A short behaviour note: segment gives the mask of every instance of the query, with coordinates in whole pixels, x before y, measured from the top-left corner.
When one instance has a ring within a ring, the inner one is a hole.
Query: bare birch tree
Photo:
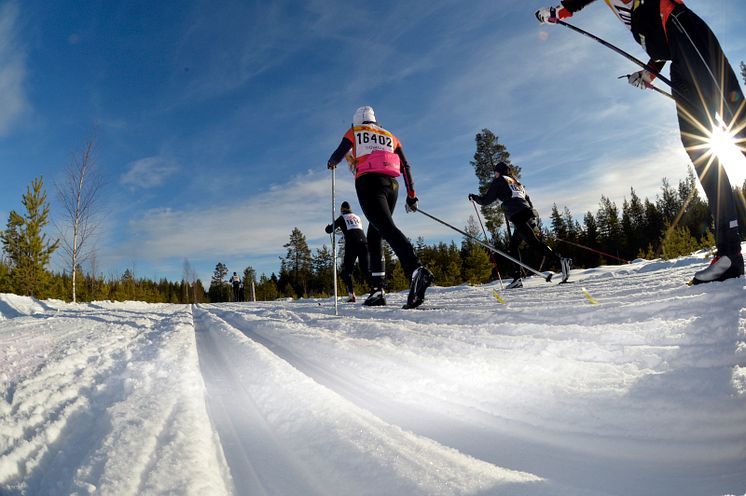
[[[95,137],[86,142],[81,152],[72,154],[71,160],[64,172],[64,178],[60,183],[56,183],[56,187],[58,198],[63,208],[63,219],[58,226],[63,249],[67,256],[72,277],[72,301],[77,302],[77,275],[78,269],[93,253],[93,247],[89,245],[99,226],[96,209],[103,184],[103,180],[97,169],[95,159]]]

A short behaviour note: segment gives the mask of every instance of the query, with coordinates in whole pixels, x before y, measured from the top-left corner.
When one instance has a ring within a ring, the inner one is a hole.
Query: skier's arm
[[[344,158],[348,151],[352,148],[353,144],[350,140],[344,137],[338,147],[333,153],[329,159],[327,165],[328,168],[331,169],[335,168],[338,163]]]
[[[335,221],[334,226],[335,229],[341,229],[344,233],[346,230],[346,223],[343,217],[343,216],[340,215]]]
[[[407,193],[407,198],[416,198],[416,193],[414,187],[414,183],[412,175],[410,166],[404,154],[403,150],[400,146],[396,148],[395,153],[399,156],[401,164],[401,171],[404,181]]]
[[[596,0],[561,0],[561,6],[566,8],[570,15],[566,17],[571,17],[575,13],[581,10],[586,6],[594,2]]]
[[[487,191],[484,195],[477,195],[475,194],[469,195],[469,199],[474,201],[478,204],[483,206],[488,205],[494,202],[499,198],[499,194],[501,187],[501,183],[504,184],[504,180],[501,180],[501,178],[495,178],[491,183]]]

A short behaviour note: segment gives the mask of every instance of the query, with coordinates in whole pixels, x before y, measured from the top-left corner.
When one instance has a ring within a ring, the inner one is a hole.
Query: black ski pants
[[[343,263],[342,278],[346,286],[347,290],[350,294],[354,292],[353,278],[354,266],[356,260],[358,260],[359,265],[364,277],[369,277],[368,244],[345,239]]]
[[[735,196],[726,172],[718,158],[709,153],[707,138],[716,123],[716,113],[735,130],[739,130],[736,137],[745,156],[746,136],[746,104],[738,80],[717,39],[704,21],[685,6],[675,8],[667,23],[667,31],[671,56],[671,77],[673,94],[676,101],[681,140],[693,164],[706,195],[715,224],[717,249],[723,255],[732,255],[740,252],[740,237]]]
[[[536,221],[532,209],[524,209],[513,215],[509,221],[515,226],[509,242],[509,253],[514,259],[519,259],[519,247],[522,241],[526,242],[530,248],[534,249],[549,259],[559,261],[560,257],[547,245],[539,239],[534,231],[534,226]],[[520,277],[520,266],[516,266],[514,277]]]
[[[401,263],[406,276],[410,279],[414,270],[421,264],[411,244],[407,238],[396,226],[392,217],[397,202],[399,185],[397,180],[393,177],[374,173],[362,174],[355,182],[359,204],[369,223],[367,234],[368,245],[370,257],[371,285],[375,287],[383,287],[385,276],[385,266],[382,241],[386,240]]]

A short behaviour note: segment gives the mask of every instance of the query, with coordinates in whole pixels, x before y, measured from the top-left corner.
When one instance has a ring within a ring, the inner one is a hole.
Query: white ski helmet
[[[376,122],[376,120],[373,108],[369,106],[362,106],[357,109],[353,117],[353,125],[357,126],[361,125],[365,122]]]

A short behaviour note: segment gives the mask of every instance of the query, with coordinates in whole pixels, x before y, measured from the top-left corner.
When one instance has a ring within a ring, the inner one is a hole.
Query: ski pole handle
[[[669,93],[657,87],[652,84],[648,85],[646,88],[654,91],[675,101],[675,99],[672,94]],[[618,77],[618,79],[627,78],[628,78],[632,75],[630,74],[625,74],[627,75],[622,75]],[[660,78],[660,75],[656,77]]]

